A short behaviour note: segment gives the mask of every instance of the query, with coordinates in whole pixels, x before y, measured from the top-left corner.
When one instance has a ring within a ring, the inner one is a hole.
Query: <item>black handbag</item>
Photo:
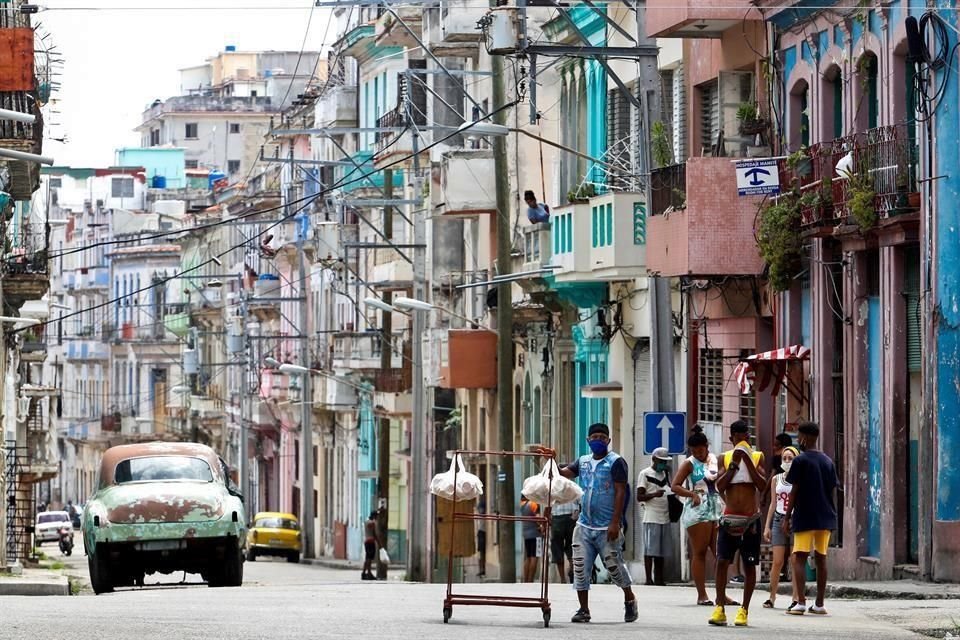
[[[670,522],[673,523],[679,522],[683,511],[683,503],[675,494],[670,494],[667,496],[668,504],[668,509]]]

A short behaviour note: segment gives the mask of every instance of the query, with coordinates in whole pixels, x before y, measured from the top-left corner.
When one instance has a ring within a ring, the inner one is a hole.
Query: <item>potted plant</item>
[[[666,128],[661,121],[655,121],[651,128],[651,151],[654,162],[657,168],[668,166],[673,163],[673,151],[669,140],[667,134]]]
[[[596,196],[596,190],[593,184],[586,183],[578,186],[577,189],[568,191],[567,195],[568,201],[572,204],[585,204],[589,202],[589,198]]]
[[[756,106],[750,103],[741,103],[737,111],[736,115],[738,122],[739,132],[741,136],[753,136],[763,133],[766,129],[766,122],[759,114]]]

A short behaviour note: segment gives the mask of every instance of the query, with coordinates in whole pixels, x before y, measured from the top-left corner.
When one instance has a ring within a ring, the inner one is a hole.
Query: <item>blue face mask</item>
[[[607,453],[608,448],[608,444],[601,440],[589,440],[588,443],[592,452],[596,455],[603,455]]]

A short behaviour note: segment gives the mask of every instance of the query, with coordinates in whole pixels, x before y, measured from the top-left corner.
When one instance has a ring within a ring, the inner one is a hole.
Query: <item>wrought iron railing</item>
[[[49,239],[49,231],[44,223],[27,223],[17,226],[10,225],[7,229],[4,250],[5,257],[4,266],[9,274],[30,274],[49,275],[48,251]]]

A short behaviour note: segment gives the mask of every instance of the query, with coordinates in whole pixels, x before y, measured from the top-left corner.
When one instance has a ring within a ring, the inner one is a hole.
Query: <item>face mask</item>
[[[665,471],[668,467],[668,463],[664,462],[655,463],[654,468],[657,471]]]
[[[781,469],[782,467],[784,474],[789,473],[789,471],[792,465],[792,461],[788,462],[785,462],[781,464]]]
[[[608,448],[607,443],[601,440],[590,440],[588,443],[591,450],[595,455],[602,455],[606,453]]]

